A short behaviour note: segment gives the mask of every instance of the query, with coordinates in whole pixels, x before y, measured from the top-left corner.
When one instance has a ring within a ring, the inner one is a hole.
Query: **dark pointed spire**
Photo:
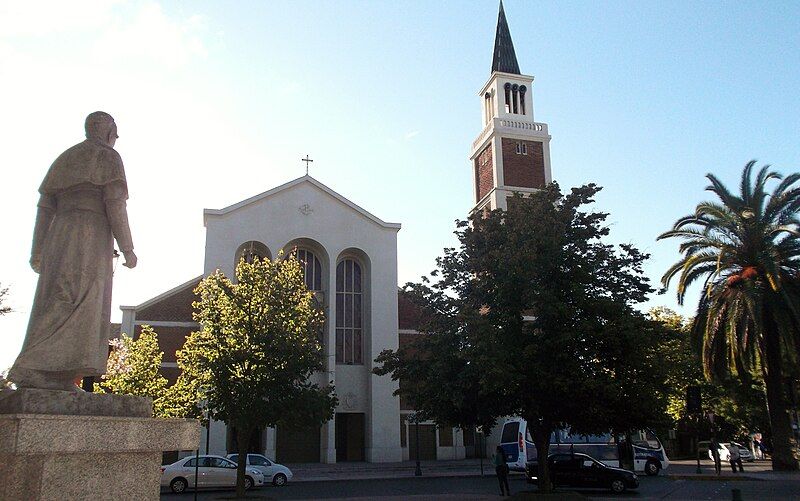
[[[496,71],[514,74],[520,74],[520,72],[511,37],[504,11],[502,0],[500,4],[497,27],[492,66],[492,72]]]

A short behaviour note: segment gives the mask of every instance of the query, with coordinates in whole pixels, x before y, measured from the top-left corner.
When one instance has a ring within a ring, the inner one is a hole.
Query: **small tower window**
[[[485,122],[487,123],[491,121],[494,115],[493,110],[492,95],[488,91],[485,95],[485,103],[484,101],[485,108],[484,113],[485,111]]]
[[[516,114],[518,113],[518,85],[514,84],[511,89],[512,91],[512,97],[513,113]]]
[[[526,143],[522,142],[517,142],[516,145],[516,154],[527,155],[527,147]]]
[[[505,109],[506,113],[511,113],[511,84],[507,82],[504,86],[505,96]]]
[[[520,106],[521,114],[524,115],[526,114],[525,100],[525,96],[526,92],[527,89],[525,85],[523,85],[519,87],[520,102]]]

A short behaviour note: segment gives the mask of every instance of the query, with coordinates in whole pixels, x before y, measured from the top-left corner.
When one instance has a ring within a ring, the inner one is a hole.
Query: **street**
[[[249,493],[254,498],[282,500],[307,499],[380,499],[391,501],[407,499],[476,501],[499,498],[499,489],[495,476],[452,477],[322,481],[318,482],[295,482],[281,488],[269,486]],[[576,490],[589,499],[655,499],[678,500],[731,500],[733,489],[740,489],[743,500],[800,500],[800,477],[796,476],[772,480],[673,480],[664,476],[654,477],[640,477],[641,485],[637,490],[615,495],[609,491],[595,490]],[[522,491],[535,491],[536,487],[526,483],[521,476],[515,475],[510,479],[511,493],[516,494]],[[233,491],[201,491],[197,498],[201,500],[232,499]],[[194,499],[194,492],[178,495],[164,493],[161,497],[162,501],[188,501]]]

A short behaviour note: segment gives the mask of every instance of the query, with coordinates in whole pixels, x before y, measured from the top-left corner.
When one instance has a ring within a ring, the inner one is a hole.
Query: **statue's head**
[[[101,111],[97,111],[88,115],[85,122],[86,138],[98,140],[113,147],[118,137],[117,132],[117,128],[113,118],[110,114]]]

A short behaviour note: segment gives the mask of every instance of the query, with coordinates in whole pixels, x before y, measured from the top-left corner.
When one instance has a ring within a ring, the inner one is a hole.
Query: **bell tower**
[[[484,128],[472,144],[470,159],[473,166],[475,204],[472,211],[486,209],[507,208],[507,198],[515,192],[529,193],[541,188],[552,181],[550,165],[550,138],[547,124],[534,122],[533,95],[533,76],[521,74],[501,0],[499,10],[491,73],[489,79],[479,92],[483,107],[482,115]]]

